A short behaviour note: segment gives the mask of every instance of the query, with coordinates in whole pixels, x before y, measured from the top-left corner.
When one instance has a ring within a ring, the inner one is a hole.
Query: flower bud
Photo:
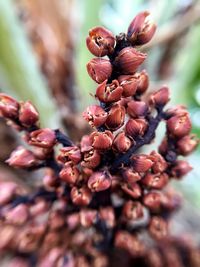
[[[109,54],[113,52],[114,47],[115,43],[115,38],[111,31],[110,31],[103,27],[94,27],[96,28],[92,28],[89,32],[89,36],[86,39],[86,43],[89,51],[94,55],[98,57],[102,57]]]
[[[106,80],[97,87],[95,96],[102,102],[106,103],[110,103],[115,102],[121,99],[123,91],[123,88],[120,86],[118,81],[117,80],[113,80],[110,84],[107,84],[107,80]]]
[[[95,192],[103,191],[107,189],[111,186],[111,175],[106,171],[102,171],[100,172],[94,172],[90,177],[88,181],[88,186],[91,191],[97,191]]]
[[[101,207],[99,213],[100,220],[101,218],[104,222],[105,220],[106,225],[108,228],[112,228],[114,227],[116,223],[115,218],[115,213],[113,207],[109,207],[110,206],[106,207]]]
[[[90,60],[87,65],[87,69],[88,73],[93,80],[98,83],[102,83],[110,77],[112,72],[112,66],[109,60],[108,59],[94,58]]]
[[[146,120],[142,119],[129,119],[127,123],[126,122],[125,131],[128,136],[129,136],[134,138],[139,136],[143,136],[147,128],[147,124]]]
[[[74,204],[80,206],[87,206],[90,202],[92,198],[92,195],[90,190],[86,187],[79,188],[77,187],[73,187],[70,194],[71,195],[71,199]]]
[[[101,159],[101,157],[98,151],[92,148],[90,150],[85,152],[84,155],[83,161],[81,163],[82,166],[88,168],[92,168],[92,169],[97,167],[100,163]]]
[[[138,155],[133,157],[132,156],[132,161],[133,169],[137,172],[146,172],[152,167],[153,163],[153,162],[150,156],[144,155]]]
[[[0,230],[1,239],[0,244],[0,251],[2,252],[3,249],[7,249],[10,248],[11,245],[16,236],[16,228],[15,226],[6,224],[7,225],[1,225]]]
[[[170,133],[171,134],[176,137],[180,138],[184,136],[189,134],[191,130],[192,124],[191,126],[191,121],[188,115],[177,115],[172,117],[168,120],[167,121],[167,128]]]
[[[152,22],[149,18],[149,12],[145,11],[140,13],[133,19],[128,28],[127,34],[127,38],[132,44],[137,45],[142,45],[148,43],[152,38],[156,30],[156,26],[154,22]]]
[[[80,224],[84,227],[90,227],[95,223],[97,216],[97,211],[93,210],[81,210],[80,213]]]
[[[196,137],[195,135],[187,135],[185,136],[179,140],[178,141],[177,143],[178,151],[181,155],[186,156],[188,155],[195,150],[198,145],[199,141]]]
[[[166,155],[166,154],[168,150],[168,142],[167,137],[164,137],[160,145],[159,144],[159,149],[158,150],[161,155]]]
[[[138,101],[130,100],[132,101],[128,102],[127,107],[128,105],[127,110],[128,114],[133,118],[136,118],[140,117],[145,116],[148,110],[148,108],[147,104],[143,101]]]
[[[162,204],[162,197],[161,193],[157,192],[150,192],[145,195],[144,195],[143,199],[143,203],[146,207],[150,209],[151,212],[159,212],[161,208]]]
[[[78,164],[81,160],[82,156],[81,155],[80,149],[76,146],[73,146],[69,147],[64,147],[60,149],[57,159],[61,162],[64,163],[71,161],[75,164]]]
[[[133,184],[134,183],[130,184],[124,183],[121,188],[122,188],[122,190],[130,196],[135,199],[140,198],[142,194],[142,190],[141,188],[137,183]]]
[[[134,48],[130,47],[126,47],[121,50],[118,55],[115,59],[114,63],[123,74],[134,74],[138,67],[143,63],[147,56],[147,55],[138,51]]]
[[[160,217],[154,216],[151,220],[149,226],[149,232],[153,237],[157,239],[161,239],[167,236],[168,232],[168,226],[166,221]]]
[[[88,151],[92,149],[92,144],[91,139],[89,135],[84,135],[81,139],[80,145],[81,149],[82,154],[83,153]]]
[[[143,207],[141,203],[137,201],[134,201],[130,200],[126,202],[125,203],[123,207],[123,211],[122,212],[124,216],[127,220],[137,220],[143,217]]]
[[[0,205],[3,205],[7,203],[13,198],[16,193],[18,187],[16,183],[12,182],[1,182],[0,185]]]
[[[124,178],[127,183],[132,184],[133,184],[138,181],[142,179],[141,178],[140,174],[131,168],[128,168],[124,170],[123,173],[122,172]]]
[[[114,139],[112,147],[114,147],[112,148],[118,152],[122,153],[127,151],[130,147],[132,142],[131,141],[125,134],[124,132],[121,132],[117,134]]]
[[[10,157],[6,162],[11,166],[19,168],[27,168],[32,167],[38,164],[38,162],[33,153],[30,151],[21,146],[19,146],[18,148],[11,153]]]
[[[181,178],[191,171],[192,169],[192,168],[187,161],[181,160],[177,160],[175,166],[172,168],[171,172],[173,177],[177,178]]]
[[[83,112],[83,117],[90,125],[90,126],[94,127],[98,127],[104,124],[107,118],[107,112],[104,111],[104,109],[97,105],[92,105],[88,107],[87,108],[85,112]]]
[[[35,125],[39,118],[39,114],[35,107],[33,105],[30,101],[28,101],[20,103],[19,118],[19,120],[23,126],[28,127]]]
[[[5,118],[16,119],[18,116],[19,105],[17,101],[11,97],[6,95],[7,94],[0,93],[0,111]]]
[[[160,106],[160,105],[162,106],[166,104],[170,99],[169,98],[169,88],[165,86],[162,87],[162,88],[155,92],[151,94],[150,99],[149,101],[151,105],[156,106]]]
[[[90,136],[92,144],[92,146],[95,148],[93,149],[102,150],[106,150],[111,148],[113,139],[113,134],[109,131],[106,130],[105,132],[93,132]]]
[[[162,189],[168,182],[168,175],[166,173],[158,174],[147,173],[143,179],[142,178],[142,183],[149,188],[160,189]]]
[[[30,137],[29,144],[32,145],[44,148],[51,148],[55,145],[56,141],[56,136],[54,131],[48,128],[44,128],[42,129],[36,130],[30,133]]]
[[[179,116],[183,115],[187,115],[189,114],[187,109],[186,107],[182,105],[178,105],[178,106],[167,109],[166,113],[165,111],[165,115],[166,115],[168,119],[172,117],[177,115]]]
[[[160,154],[155,151],[152,151],[150,155],[152,160],[154,164],[153,163],[152,169],[154,173],[160,173],[164,172],[167,168],[167,166],[168,166],[166,161],[165,160]]]
[[[67,183],[67,184],[72,185],[76,184],[79,178],[80,173],[77,167],[71,164],[65,164],[61,171],[60,170],[59,177],[63,180]]]
[[[134,75],[136,76],[138,81],[137,88],[137,94],[141,94],[140,95],[145,93],[148,88],[149,84],[149,77],[147,72],[145,71],[147,70],[143,70],[143,71],[137,74]]]
[[[6,222],[9,223],[18,225],[22,225],[27,221],[29,216],[29,212],[28,207],[24,204],[19,204],[19,205],[8,211],[5,215]]]
[[[118,129],[124,124],[125,116],[125,108],[122,106],[118,104],[116,104],[112,106],[109,112],[108,118],[107,119],[105,123],[106,127],[111,130],[113,131]]]
[[[118,80],[120,85],[123,89],[123,94],[122,92],[123,97],[127,97],[134,96],[136,92],[138,83],[138,79],[133,75],[122,75],[118,77]]]

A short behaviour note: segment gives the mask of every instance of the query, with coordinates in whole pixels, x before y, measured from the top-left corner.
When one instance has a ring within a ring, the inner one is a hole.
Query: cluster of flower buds
[[[180,178],[191,170],[190,165],[180,157],[187,156],[197,147],[199,140],[191,133],[191,123],[187,109],[182,106],[165,110],[165,106],[170,99],[168,87],[163,86],[157,91],[145,95],[149,85],[149,78],[146,70],[138,71],[147,55],[138,51],[136,46],[146,44],[153,37],[156,27],[149,19],[149,12],[142,12],[135,17],[125,33],[115,37],[110,31],[102,27],[96,27],[90,30],[86,43],[89,50],[95,57],[86,66],[91,78],[98,83],[95,94],[99,104],[88,106],[82,117],[93,127],[93,132],[82,137],[81,141],[75,144],[64,134],[58,130],[52,130],[48,128],[39,128],[39,114],[30,102],[19,102],[4,94],[0,94],[0,113],[13,127],[24,133],[23,138],[28,144],[27,148],[20,146],[13,152],[7,162],[11,166],[31,170],[46,168],[41,185],[34,193],[26,194],[13,183],[9,182],[2,183],[0,189],[0,214],[1,232],[0,251],[13,251],[17,254],[10,266],[29,266],[98,267],[121,266],[113,263],[117,261],[118,256],[127,255],[127,263],[123,262],[124,266],[138,266],[161,267],[164,259],[167,267],[173,265],[178,266],[198,266],[179,263],[181,249],[170,239],[168,222],[170,213],[180,206],[181,198],[177,193],[166,187],[172,178]],[[156,128],[162,120],[166,123],[166,132],[160,147],[147,154],[139,149],[155,140]],[[140,237],[141,229],[145,229],[148,239],[154,241],[156,247],[149,247],[150,242],[143,242]],[[166,244],[166,256],[163,249]]]

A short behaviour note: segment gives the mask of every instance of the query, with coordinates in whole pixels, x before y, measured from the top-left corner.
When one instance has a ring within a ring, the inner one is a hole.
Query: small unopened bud
[[[82,154],[83,153],[88,151],[92,149],[92,144],[91,139],[89,135],[84,135],[81,139],[80,146]]]
[[[18,187],[16,183],[12,182],[1,182],[0,185],[0,205],[3,205],[9,202],[14,196],[16,194],[17,188]]]
[[[36,130],[30,133],[30,137],[29,144],[32,145],[44,148],[51,148],[55,145],[56,141],[56,136],[54,131],[48,128],[44,128],[42,129]]]
[[[116,58],[114,63],[123,74],[134,74],[138,67],[143,63],[147,56],[146,54],[140,52],[134,48],[130,47],[126,47],[121,50]]]
[[[28,207],[24,204],[20,204],[14,208],[10,210],[5,214],[5,218],[8,223],[19,225],[23,225],[28,219],[29,215],[29,212]]]
[[[162,204],[162,197],[161,193],[157,192],[150,192],[146,194],[143,198],[143,204],[153,212],[159,212],[161,208]]]
[[[21,122],[23,126],[28,127],[29,127],[36,124],[39,118],[39,114],[35,107],[33,105],[30,101],[28,101],[20,103],[19,117],[19,121]]]
[[[127,111],[129,115],[133,118],[137,118],[140,117],[145,116],[148,110],[148,108],[147,104],[143,101],[138,101],[130,100],[132,101],[128,102],[127,107]]]
[[[59,176],[60,178],[68,184],[72,185],[76,184],[79,178],[80,173],[77,167],[71,164],[66,164],[62,170],[60,171]]]
[[[165,115],[166,115],[168,119],[172,117],[177,115],[179,116],[184,115],[188,115],[188,111],[186,107],[182,105],[178,105],[178,106],[167,109],[166,113],[165,111]]]
[[[166,104],[170,100],[169,95],[169,88],[165,86],[162,87],[162,88],[155,92],[151,94],[149,102],[151,103],[149,104],[156,106],[154,107],[159,106],[161,105],[162,106]]]
[[[181,155],[186,156],[188,155],[195,150],[198,145],[199,141],[195,135],[187,135],[185,136],[179,140],[178,141],[177,143],[178,151]]]
[[[133,44],[142,45],[148,43],[152,38],[156,30],[156,26],[154,22],[152,22],[149,18],[149,12],[145,11],[140,13],[133,19],[128,28],[127,35],[127,39]]]
[[[167,128],[170,133],[171,134],[176,137],[180,138],[184,136],[189,134],[191,130],[192,124],[191,126],[191,121],[188,115],[177,115],[172,117],[168,120],[167,121]]]
[[[141,188],[137,183],[133,184],[124,183],[122,186],[122,190],[130,196],[135,199],[136,199],[140,198],[142,194],[142,190]]]
[[[138,181],[141,180],[141,177],[139,173],[137,172],[135,172],[135,170],[131,168],[129,168],[123,171],[123,176],[126,182],[130,184],[133,184]]]
[[[130,147],[132,142],[131,141],[125,134],[124,132],[119,132],[121,133],[118,133],[114,139],[112,147],[113,147],[113,149],[117,151],[122,153],[127,151]]]
[[[88,73],[93,80],[98,83],[101,83],[108,79],[111,75],[112,71],[112,66],[109,60],[108,59],[96,58],[92,58],[87,65],[87,69]]]
[[[93,149],[104,150],[111,148],[113,139],[113,134],[109,131],[106,130],[105,132],[94,132],[90,135],[92,143],[92,146],[95,148]]]
[[[150,156],[144,155],[140,155],[132,157],[133,167],[133,169],[137,172],[145,172],[147,171],[152,167],[153,163],[153,162]]]
[[[33,153],[30,151],[21,146],[19,146],[18,148],[11,153],[10,157],[6,162],[11,166],[19,168],[27,168],[32,167],[38,164],[38,162]]]
[[[143,70],[143,71],[137,74],[135,74],[137,77],[138,82],[137,87],[137,94],[141,94],[140,95],[144,93],[145,93],[148,88],[149,84],[149,77],[147,72],[145,71],[147,70]]]
[[[90,126],[94,127],[98,127],[104,124],[107,118],[107,112],[104,111],[104,109],[97,105],[90,105],[92,106],[87,107],[86,111],[83,112],[83,117],[90,125]]]
[[[180,178],[184,176],[189,173],[192,169],[192,168],[187,161],[182,160],[178,160],[175,165],[172,169],[171,172],[173,177],[178,178]]]
[[[155,151],[152,151],[150,155],[152,160],[154,163],[152,167],[153,172],[156,173],[161,173],[165,171],[167,167],[168,166],[166,161],[165,160],[160,154]]]
[[[160,189],[162,189],[168,182],[168,175],[166,173],[158,174],[147,173],[143,179],[142,178],[142,183],[149,188]]]
[[[110,103],[115,102],[121,99],[123,91],[123,89],[121,85],[120,87],[118,80],[114,80],[109,84],[107,84],[107,80],[106,80],[97,87],[95,96],[102,102],[106,103]]]
[[[128,220],[137,220],[143,217],[143,208],[144,208],[140,202],[136,201],[134,201],[130,200],[126,202],[123,207],[123,213],[124,217]]]
[[[159,239],[165,238],[168,234],[168,225],[166,221],[160,217],[154,216],[151,220],[149,226],[149,232],[154,238]]]
[[[71,199],[74,204],[80,206],[87,206],[90,202],[92,198],[92,195],[90,190],[86,187],[79,188],[77,187],[73,187],[70,194],[71,195]]]
[[[6,95],[7,94],[0,93],[0,111],[5,118],[7,118],[16,119],[18,116],[19,105],[17,101],[11,97]]]
[[[92,28],[89,32],[89,36],[86,39],[86,43],[89,51],[94,55],[98,57],[102,57],[108,54],[112,53],[115,43],[115,38],[111,31],[110,31],[103,27],[94,27],[96,28]]]
[[[64,163],[71,161],[75,164],[78,164],[81,160],[82,156],[81,155],[80,149],[76,146],[73,146],[69,147],[64,147],[60,149],[57,159],[61,162]]]
[[[93,225],[96,220],[97,216],[97,211],[93,210],[81,210],[80,213],[80,224],[85,227],[89,227]]]
[[[133,75],[122,75],[118,77],[118,82],[119,80],[120,85],[123,89],[123,94],[122,92],[123,97],[127,97],[134,96],[136,92],[138,83],[138,79]]]
[[[95,192],[103,191],[107,189],[111,186],[111,175],[106,171],[102,171],[100,172],[94,172],[90,177],[88,181],[88,186],[91,191],[97,191]]]
[[[81,163],[82,166],[88,168],[92,168],[92,169],[97,167],[100,163],[101,159],[101,157],[98,151],[92,148],[90,150],[85,152],[84,155],[83,161]]]
[[[125,131],[128,136],[135,138],[133,137],[143,136],[147,128],[147,124],[146,120],[142,119],[129,119],[127,123],[126,122]]]
[[[109,113],[108,117],[105,123],[106,127],[111,130],[116,130],[121,127],[124,123],[125,117],[125,108],[122,106],[118,104],[116,104],[112,106],[109,112]]]

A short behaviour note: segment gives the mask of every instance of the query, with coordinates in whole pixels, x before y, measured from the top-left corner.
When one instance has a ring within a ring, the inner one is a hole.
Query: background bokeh
[[[103,25],[111,30],[116,34],[126,30],[129,22],[139,11],[149,10],[158,27],[155,37],[145,49],[149,56],[144,66],[151,75],[151,90],[163,84],[169,84],[171,91],[172,104],[183,104],[189,107],[193,123],[193,131],[200,137],[200,8],[200,1],[183,0],[78,0],[2,0],[0,3],[0,91],[5,92],[21,100],[29,99],[35,104],[40,112],[43,126],[61,127],[74,137],[78,138],[78,134],[87,131],[79,113],[90,103],[95,101],[92,96],[95,86],[87,74],[85,66],[87,62],[91,57],[85,46],[85,38],[90,28],[97,25]],[[196,207],[200,207],[200,150],[190,156],[189,160],[194,169],[179,185],[179,189],[183,191],[187,199]],[[1,167],[5,167],[3,162],[15,141],[15,132],[12,136],[1,120],[0,141]]]

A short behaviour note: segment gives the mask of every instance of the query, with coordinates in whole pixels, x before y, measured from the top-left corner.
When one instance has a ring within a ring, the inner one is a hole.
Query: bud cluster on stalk
[[[87,65],[88,74],[98,84],[94,95],[98,103],[87,107],[82,116],[93,129],[92,133],[83,136],[80,142],[74,143],[58,129],[40,128],[38,111],[30,102],[20,102],[0,92],[0,115],[6,119],[12,127],[23,133],[23,138],[27,145],[17,147],[11,154],[7,162],[10,166],[31,171],[44,167],[44,174],[40,185],[34,192],[29,194],[14,182],[6,181],[0,182],[0,233],[2,237],[0,241],[0,253],[12,251],[15,256],[9,266],[33,266],[31,254],[34,255],[34,266],[97,267],[122,266],[120,263],[113,265],[117,257],[126,255],[127,260],[123,266],[138,266],[161,267],[164,259],[166,267],[171,266],[170,253],[173,252],[173,266],[193,266],[188,255],[187,264],[179,262],[181,248],[184,247],[186,255],[197,251],[193,246],[173,239],[169,232],[169,215],[181,205],[181,198],[179,194],[167,186],[171,179],[180,179],[192,169],[188,162],[182,158],[195,150],[199,142],[198,138],[191,132],[192,125],[187,109],[182,106],[165,109],[170,99],[168,86],[163,85],[159,90],[146,94],[149,86],[148,72],[141,67],[147,55],[139,51],[138,47],[151,41],[157,27],[149,18],[149,13],[145,11],[138,14],[129,25],[127,32],[116,36],[104,27],[96,27],[90,30],[86,42],[88,49],[95,57]],[[140,148],[153,142],[156,135],[156,129],[161,121],[165,122],[166,128],[162,142],[158,148],[146,154]],[[141,238],[142,230],[154,242],[153,248]],[[162,248],[166,245],[166,251]]]

